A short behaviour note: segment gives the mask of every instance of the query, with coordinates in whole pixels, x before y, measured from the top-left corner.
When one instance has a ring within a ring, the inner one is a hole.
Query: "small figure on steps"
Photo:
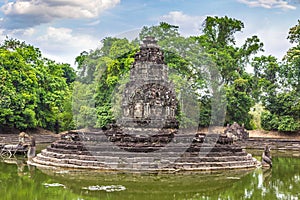
[[[271,149],[267,144],[262,155],[262,165],[263,167],[266,166],[272,167],[272,159],[270,153],[270,149]]]

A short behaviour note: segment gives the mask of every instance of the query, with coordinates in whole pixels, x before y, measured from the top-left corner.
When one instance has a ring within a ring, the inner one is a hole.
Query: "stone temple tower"
[[[158,129],[174,128],[178,127],[178,123],[176,119],[177,103],[175,92],[173,86],[168,79],[168,67],[164,62],[164,56],[158,45],[156,40],[152,37],[146,37],[140,47],[140,51],[136,53],[134,62],[130,71],[130,80],[126,85],[121,106],[122,110],[122,115],[119,121],[119,126],[126,128],[160,128]]]

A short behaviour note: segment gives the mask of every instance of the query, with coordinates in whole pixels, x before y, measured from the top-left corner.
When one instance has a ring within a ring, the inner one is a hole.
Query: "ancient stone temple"
[[[171,171],[216,170],[249,168],[253,168],[258,166],[259,162],[246,152],[229,137],[224,134],[213,133],[208,134],[189,131],[179,129],[179,124],[175,117],[178,112],[178,101],[172,84],[168,79],[168,68],[164,61],[164,56],[158,45],[153,37],[146,37],[141,45],[140,50],[135,56],[135,60],[130,71],[130,80],[126,85],[121,103],[121,115],[117,122],[109,126],[102,130],[75,130],[61,135],[60,139],[50,145],[34,158],[30,163],[37,166],[44,166],[78,168],[120,171]]]
[[[130,72],[130,81],[126,85],[123,96],[122,107],[122,116],[119,121],[120,127],[141,128],[176,128],[178,125],[176,118],[177,102],[173,86],[168,80],[168,68],[164,61],[163,53],[157,44],[157,41],[152,37],[146,37],[141,46],[139,51],[135,56],[135,61]]]
[[[140,151],[144,151],[148,152],[157,150],[163,145],[167,145],[172,139],[177,132],[178,122],[176,116],[178,105],[173,85],[168,79],[168,67],[164,62],[164,56],[158,45],[156,40],[152,37],[146,37],[140,47],[140,51],[136,52],[135,59],[130,71],[130,80],[126,85],[123,94],[121,109],[122,111],[121,116],[114,125],[105,131],[106,136],[116,145],[131,152]],[[130,143],[123,142],[130,139]]]

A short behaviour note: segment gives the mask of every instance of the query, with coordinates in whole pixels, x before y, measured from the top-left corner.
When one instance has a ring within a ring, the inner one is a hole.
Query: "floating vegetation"
[[[66,188],[65,185],[58,183],[44,183],[43,185],[46,187],[62,187]]]
[[[241,178],[239,177],[226,177],[227,179],[238,180]]]
[[[117,185],[101,186],[98,185],[94,186],[90,186],[81,188],[85,190],[96,191],[102,191],[100,190],[104,191],[109,192],[121,191],[126,190],[126,187],[121,185]]]

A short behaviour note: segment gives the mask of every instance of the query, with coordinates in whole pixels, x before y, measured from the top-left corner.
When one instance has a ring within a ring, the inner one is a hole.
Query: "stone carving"
[[[249,138],[249,134],[244,127],[244,125],[241,126],[237,123],[235,122],[230,126],[228,123],[227,126],[224,132],[228,137],[233,138],[233,140],[247,140]]]
[[[135,62],[150,62],[158,64],[165,64],[164,62],[164,58],[163,54],[160,50],[159,46],[157,45],[157,41],[152,37],[148,36],[143,40],[143,44],[141,45],[140,50],[135,56]]]
[[[163,61],[164,57],[162,52],[157,44],[156,40],[152,37],[146,37],[141,46],[140,51],[135,54],[135,61],[130,72],[130,81],[126,85],[123,95],[122,106],[122,115],[119,124],[122,127],[132,127],[139,128],[137,127],[158,128],[174,128],[178,127],[178,123],[176,119],[177,103],[176,97],[173,85],[168,80],[168,68]]]
[[[223,145],[229,145],[233,144],[233,138],[231,138],[225,135],[219,134],[210,134],[208,138],[207,135],[203,133],[197,133],[193,139],[193,142],[201,143],[205,142],[210,143],[208,142],[215,143]]]
[[[262,166],[267,166],[272,167],[272,159],[270,153],[270,149],[271,149],[267,144],[264,149],[264,151],[262,155]]]

